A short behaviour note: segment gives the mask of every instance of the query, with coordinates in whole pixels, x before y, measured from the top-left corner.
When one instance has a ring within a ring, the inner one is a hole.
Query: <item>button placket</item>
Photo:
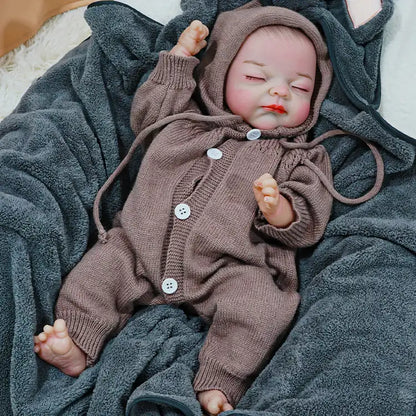
[[[208,163],[206,158],[204,165],[205,169],[204,174],[209,167],[210,171],[211,179],[201,194],[202,198],[197,198],[193,199],[193,195],[189,195],[183,186],[178,186],[175,190],[176,194],[173,198],[173,222],[166,248],[166,258],[163,264],[161,280],[159,282],[159,288],[167,278],[173,278],[178,284],[177,291],[168,295],[165,291],[161,292],[166,295],[166,300],[170,302],[180,302],[184,300],[184,289],[182,281],[184,277],[183,273],[185,240],[184,236],[188,235],[194,223],[198,218],[199,213],[203,211],[204,206],[215,191],[216,187],[221,183],[227,170],[233,159],[233,155],[238,151],[241,145],[241,136],[238,141],[232,139],[221,145],[221,150],[217,148],[212,148],[220,151],[222,155],[220,162],[212,162]],[[195,175],[190,176],[191,179],[203,172],[197,170]],[[209,149],[205,148],[205,156],[209,157],[207,153]]]

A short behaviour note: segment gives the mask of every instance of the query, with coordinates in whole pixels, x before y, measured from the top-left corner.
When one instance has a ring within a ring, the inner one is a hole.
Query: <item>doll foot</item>
[[[198,393],[198,400],[200,403],[203,410],[209,415],[215,416],[219,414],[224,411],[233,410],[233,407],[229,403],[225,395],[221,391],[217,390],[209,390]]]
[[[86,354],[73,342],[68,333],[66,325],[64,320],[59,319],[55,321],[53,326],[47,325],[43,328],[45,331],[34,337],[34,350],[42,360],[56,367],[66,374],[75,377],[82,373],[82,372],[86,367]]]

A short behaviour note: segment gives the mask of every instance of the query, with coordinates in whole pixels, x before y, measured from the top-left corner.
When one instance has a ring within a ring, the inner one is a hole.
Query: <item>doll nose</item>
[[[288,96],[288,88],[284,85],[279,85],[271,87],[269,91],[270,95],[274,96],[276,95],[284,98]]]

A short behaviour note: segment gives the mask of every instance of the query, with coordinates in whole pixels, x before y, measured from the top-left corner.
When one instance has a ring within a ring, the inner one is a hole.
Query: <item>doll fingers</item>
[[[198,53],[199,51],[207,46],[207,42],[204,40],[201,41],[197,44],[195,48],[195,52]]]
[[[278,188],[278,185],[276,181],[272,176],[265,178],[263,181],[263,186],[266,187],[276,189]]]
[[[204,39],[209,35],[209,31],[208,27],[198,20],[194,20],[191,24],[190,27],[198,37],[200,40]]]
[[[270,196],[265,196],[264,199],[264,201],[266,208],[271,209],[275,208],[277,206],[278,202],[278,198]]]
[[[261,204],[264,200],[264,195],[263,195],[261,187],[260,188],[253,184],[253,190],[255,198],[258,204]]]
[[[264,196],[276,197],[278,194],[277,188],[275,187],[268,186],[263,188],[262,189],[261,191]]]
[[[205,39],[209,34],[209,30],[207,26],[203,25],[203,39]]]
[[[209,29],[202,22],[198,20],[193,20],[187,29],[185,29],[185,32],[187,32],[197,41],[203,40],[207,37],[209,33]]]
[[[265,173],[256,180],[254,182],[254,186],[259,187],[257,188],[268,187],[277,187],[277,183],[273,176],[268,173]]]
[[[201,24],[202,26],[202,22],[198,20],[193,20],[190,24],[189,26],[192,28],[198,28]]]

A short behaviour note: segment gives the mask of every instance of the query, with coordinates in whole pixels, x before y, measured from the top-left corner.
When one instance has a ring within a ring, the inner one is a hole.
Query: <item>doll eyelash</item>
[[[307,92],[310,90],[301,87],[295,86],[292,87],[303,92]]]
[[[263,81],[264,79],[265,78],[258,77],[247,75],[245,75],[245,78],[248,80],[256,80]]]

